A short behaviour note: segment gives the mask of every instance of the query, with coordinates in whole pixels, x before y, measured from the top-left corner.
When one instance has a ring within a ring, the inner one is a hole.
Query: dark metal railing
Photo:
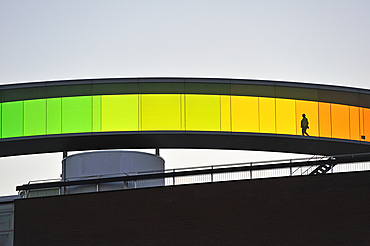
[[[310,158],[269,161],[230,164],[176,169],[147,172],[118,174],[117,176],[111,177],[104,176],[102,177],[96,176],[86,177],[82,180],[71,179],[64,182],[60,180],[56,181],[44,181],[30,182],[27,184],[16,187],[16,190],[25,193],[34,190],[53,189],[87,185],[96,185],[96,191],[99,191],[99,184],[119,182],[125,182],[127,188],[138,188],[137,183],[147,180],[164,180],[161,185],[173,185],[189,183],[210,182],[215,182],[231,180],[246,179],[269,177],[287,176],[308,175],[314,170],[321,165],[330,165],[332,168],[338,164],[349,163],[354,163],[370,161],[370,153],[364,154],[343,155],[333,156],[317,156]],[[277,172],[272,175],[267,174],[272,171]],[[235,175],[231,178],[229,174]],[[58,193],[63,195],[63,192]]]

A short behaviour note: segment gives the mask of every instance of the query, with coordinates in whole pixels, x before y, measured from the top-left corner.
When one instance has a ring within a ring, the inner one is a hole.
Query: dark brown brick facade
[[[358,173],[332,174],[320,176],[309,176],[240,181],[153,188],[74,195],[15,200],[15,246],[84,245],[260,245],[370,245],[370,172],[360,172]]]

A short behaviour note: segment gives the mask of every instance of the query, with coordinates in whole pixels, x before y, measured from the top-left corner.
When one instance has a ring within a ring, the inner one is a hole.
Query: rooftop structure
[[[328,203],[330,198],[338,200],[342,193],[348,198],[353,194],[346,189],[357,189],[367,183],[368,171],[359,174],[352,171],[370,170],[370,90],[345,87],[275,81],[229,79],[168,78],[124,78],[120,79],[100,79],[51,81],[0,86],[0,157],[53,152],[64,152],[63,169],[60,181],[33,182],[16,187],[21,196],[0,198],[0,218],[6,218],[6,226],[0,227],[0,245],[46,245],[56,238],[55,245],[70,245],[77,242],[81,245],[90,245],[97,242],[113,245],[127,238],[127,243],[142,244],[166,242],[173,245],[173,240],[165,233],[156,230],[156,226],[170,231],[174,228],[192,227],[195,223],[191,213],[185,212],[186,218],[174,211],[177,205],[196,214],[196,210],[214,213],[230,223],[235,220],[240,230],[245,231],[253,229],[253,224],[240,217],[245,217],[232,201],[240,201],[246,208],[258,210],[261,204],[253,204],[253,199],[260,201],[258,194],[275,197],[266,210],[285,203],[278,196],[284,197],[284,192],[291,194],[290,204],[304,199],[300,182],[313,187],[307,194],[309,199],[319,198],[313,192],[327,196],[322,201]],[[164,161],[159,155],[159,148],[177,148],[254,150],[312,154],[315,158],[224,165],[165,170]],[[152,155],[137,152],[109,151],[90,152],[67,156],[68,151],[91,150],[132,149],[155,148],[157,153]],[[171,218],[176,218],[179,223],[170,223],[172,227],[163,226],[162,217],[156,213],[164,208],[170,209]],[[360,207],[370,201],[368,195],[346,203],[345,209]],[[103,227],[92,228],[86,224],[99,224],[98,220],[82,216],[84,209],[97,214]],[[247,239],[234,228],[229,236],[218,241],[226,244],[232,237]],[[100,233],[108,228],[118,233],[128,233],[122,236],[105,231],[114,244],[110,244]],[[125,222],[128,217],[134,227],[126,227],[124,232],[112,228]],[[307,216],[312,216],[313,210],[308,208],[307,213],[293,213],[298,220],[307,220]],[[114,219],[107,210],[122,209],[113,204],[121,203],[126,196],[123,212],[113,212]],[[306,231],[316,234],[321,230],[312,230],[311,224],[306,227],[302,225],[299,233]],[[130,236],[139,231],[144,232],[143,242]],[[190,237],[205,239],[198,231],[189,230]],[[43,232],[49,227],[49,234],[35,235],[34,227]],[[270,244],[278,244],[279,236],[271,236]],[[349,180],[357,176],[361,182],[360,187]],[[222,209],[218,209],[216,204],[210,205],[220,197]],[[50,217],[40,218],[41,210],[45,210]],[[83,244],[79,238],[96,238]],[[292,229],[295,222],[282,219]],[[198,229],[213,224],[199,222]],[[317,201],[308,200],[306,204],[317,206]],[[285,204],[285,208],[296,209],[302,205],[292,206]],[[248,197],[234,189],[252,193]],[[201,196],[198,203],[191,194]],[[266,219],[266,223],[276,223],[280,221]],[[56,233],[63,234],[72,237],[60,238]],[[338,192],[333,195],[325,186]],[[80,232],[70,231],[66,224]],[[62,217],[51,218],[58,212]],[[77,210],[67,204],[76,204]],[[286,236],[287,231],[277,230]],[[338,174],[338,172],[352,172],[349,174]],[[186,203],[187,196],[193,203]],[[135,223],[135,215],[137,219],[143,223]],[[80,231],[87,227],[90,232]],[[337,186],[330,185],[331,179]],[[295,187],[300,187],[298,192],[294,191]],[[337,214],[327,211],[330,216]],[[273,177],[265,181],[259,179]],[[198,189],[190,184],[198,184]],[[157,238],[151,234],[162,235]],[[348,217],[352,213],[344,213]],[[370,242],[365,238],[362,242]],[[139,203],[133,202],[134,197]],[[257,188],[251,188],[255,183]]]

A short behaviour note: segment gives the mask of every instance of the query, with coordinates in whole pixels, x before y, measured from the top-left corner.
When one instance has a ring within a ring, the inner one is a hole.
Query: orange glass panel
[[[295,100],[287,99],[276,99],[276,132],[279,134],[288,134],[295,135],[296,133],[296,117]]]
[[[332,138],[350,139],[349,114],[349,106],[345,105],[333,104],[331,104],[332,128]]]
[[[359,108],[357,107],[351,106],[349,107],[350,113],[350,139],[353,140],[360,140],[360,119]]]
[[[258,109],[258,97],[238,96],[232,96],[231,101],[232,128],[232,132],[259,132]]]
[[[370,109],[366,108],[363,109],[364,121],[364,131],[365,141],[366,141],[370,142]]]
[[[360,133],[361,141],[365,141],[366,139],[365,140],[364,129],[364,108],[359,108],[360,118]]]
[[[319,136],[322,137],[327,137],[331,138],[332,137],[331,126],[331,114],[330,103],[326,103],[320,102],[318,103],[319,105]]]
[[[305,114],[307,119],[309,123],[309,127],[310,128],[305,131],[311,136],[319,136],[319,108],[318,102],[306,101],[296,100],[296,134],[298,135],[302,135],[302,130],[301,126],[302,114]],[[329,133],[330,131],[330,124],[328,124]],[[330,118],[330,113],[329,115],[329,120]],[[329,104],[328,107],[329,109]]]
[[[231,131],[231,118],[230,111],[231,107],[230,102],[231,99],[230,96],[225,96],[221,95],[221,131]]]
[[[260,97],[259,99],[259,103],[260,133],[276,133],[275,124],[276,119],[275,116],[275,98],[268,98]]]

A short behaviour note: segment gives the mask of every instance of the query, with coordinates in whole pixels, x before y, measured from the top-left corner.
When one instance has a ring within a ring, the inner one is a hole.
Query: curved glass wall
[[[304,114],[308,121],[306,132],[309,136],[352,140],[370,142],[370,108],[338,103],[342,98],[330,99],[330,95],[325,95],[332,101],[337,101],[336,103],[311,100],[315,95],[307,93],[301,96],[294,94],[301,99],[287,98],[281,98],[274,96],[266,96],[267,94],[276,95],[278,89],[274,91],[263,91],[264,96],[242,95],[203,94],[189,93],[146,94],[140,93],[109,95],[88,95],[9,101],[0,103],[1,119],[1,139],[7,138],[31,136],[41,136],[57,134],[129,131],[202,131],[240,133],[256,133],[302,135],[302,115]],[[213,88],[215,94],[219,88]],[[148,89],[147,93],[156,89]],[[308,101],[303,99],[309,95]],[[171,88],[172,92],[177,88]],[[342,100],[352,100],[347,98]]]

